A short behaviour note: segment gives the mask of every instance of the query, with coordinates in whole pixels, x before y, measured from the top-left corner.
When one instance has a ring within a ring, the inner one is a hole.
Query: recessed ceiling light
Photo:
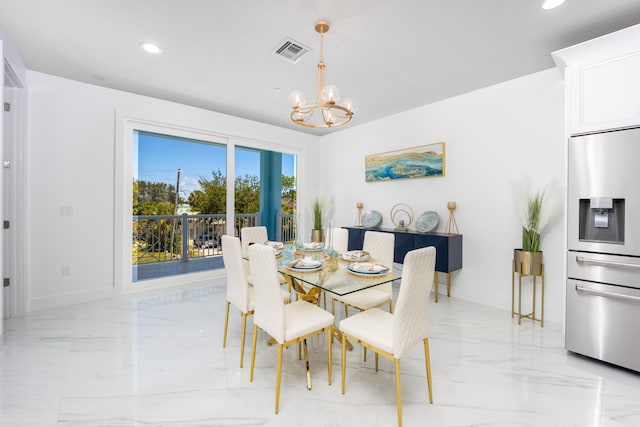
[[[543,9],[552,9],[559,6],[565,2],[565,0],[545,0],[545,1],[542,6]]]
[[[159,54],[163,51],[155,44],[150,42],[140,42],[140,47],[147,52],[153,54]]]

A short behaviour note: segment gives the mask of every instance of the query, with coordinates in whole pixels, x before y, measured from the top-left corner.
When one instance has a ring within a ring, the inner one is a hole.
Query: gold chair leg
[[[346,335],[344,332],[342,335],[342,358],[341,371],[342,391],[341,389],[343,396],[345,393],[345,384],[346,362],[346,344],[347,340]]]
[[[242,326],[241,345],[240,364],[240,368],[244,367],[243,366],[244,348],[245,344],[246,328],[247,317],[247,313],[242,313]]]
[[[362,347],[364,348],[364,353],[363,360],[366,364],[367,354],[367,348],[366,346]]]
[[[434,273],[434,300],[437,304],[438,300],[438,297],[439,293],[438,289],[439,279],[438,273],[436,270]]]
[[[335,317],[335,301],[336,300],[332,299],[332,313]]]
[[[283,356],[283,344],[278,344],[278,356],[277,367],[276,390],[275,413],[278,414],[279,410],[280,385],[281,383],[282,360]]]
[[[389,302],[389,311],[392,315],[393,313],[392,298]]]
[[[253,380],[254,369],[255,361],[256,343],[257,339],[257,330],[258,328],[255,324],[253,329],[252,348],[251,362],[250,371],[250,382],[254,381]]]
[[[307,341],[306,339],[303,340],[304,354],[306,366],[306,371],[307,389],[310,390],[312,389],[310,370],[309,359]]]
[[[326,332],[328,340],[328,384],[331,385],[332,383],[332,349],[333,335],[331,329],[329,328]]]
[[[511,314],[511,318],[513,319],[515,312],[515,305],[514,301],[515,289],[515,260],[513,260],[512,263],[512,302],[511,309],[512,307]]]
[[[432,379],[431,375],[430,356],[428,338],[425,338],[424,341],[425,354],[426,370],[429,397],[429,401],[432,405],[433,402],[432,393]]]
[[[379,357],[378,353],[375,353],[375,371],[378,372],[379,368],[378,370],[378,365]]]
[[[346,304],[344,304],[345,310],[345,318],[349,317],[348,316],[348,305]]]
[[[401,393],[400,370],[400,360],[397,358],[395,358],[395,368],[396,390],[397,409],[398,413],[398,427],[402,427],[402,398]]]
[[[230,303],[228,300],[226,303],[226,308],[225,319],[223,337],[223,348],[227,347],[226,346],[227,330],[228,324],[228,320]]]

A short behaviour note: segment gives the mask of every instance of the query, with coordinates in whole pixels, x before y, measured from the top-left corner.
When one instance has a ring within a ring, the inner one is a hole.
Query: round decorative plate
[[[373,210],[368,212],[367,212],[362,215],[362,223],[364,227],[369,227],[367,228],[376,227],[381,223],[382,219],[382,216],[380,212]]]
[[[423,213],[417,218],[416,223],[416,227],[417,231],[422,232],[427,232],[431,231],[438,225],[439,219],[437,212],[433,211],[428,211]]]

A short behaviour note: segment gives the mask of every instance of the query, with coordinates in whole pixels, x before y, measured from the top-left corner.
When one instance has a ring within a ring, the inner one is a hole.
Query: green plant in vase
[[[530,252],[538,252],[540,244],[541,220],[541,214],[544,197],[544,191],[539,190],[536,194],[528,199],[527,209],[522,230],[522,250]]]
[[[323,221],[323,201],[319,198],[315,198],[312,203],[313,229],[312,228],[311,242],[324,242]]]
[[[546,199],[544,190],[539,190],[532,194],[526,191],[521,214],[522,228],[522,248],[514,250],[514,267],[517,272],[524,275],[540,275],[542,271],[543,258],[540,250],[541,236],[543,230],[551,218],[551,207]]]

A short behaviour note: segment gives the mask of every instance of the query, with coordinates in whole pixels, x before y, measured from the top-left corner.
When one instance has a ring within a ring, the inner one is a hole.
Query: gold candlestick
[[[459,234],[456,221],[454,216],[454,212],[457,206],[455,201],[452,201],[448,202],[447,207],[450,213],[449,214],[448,220],[445,228],[445,232],[448,234]]]
[[[356,205],[358,212],[357,210],[357,214],[355,222],[355,227],[362,227],[361,212],[363,207],[363,203],[362,202],[358,202]]]

